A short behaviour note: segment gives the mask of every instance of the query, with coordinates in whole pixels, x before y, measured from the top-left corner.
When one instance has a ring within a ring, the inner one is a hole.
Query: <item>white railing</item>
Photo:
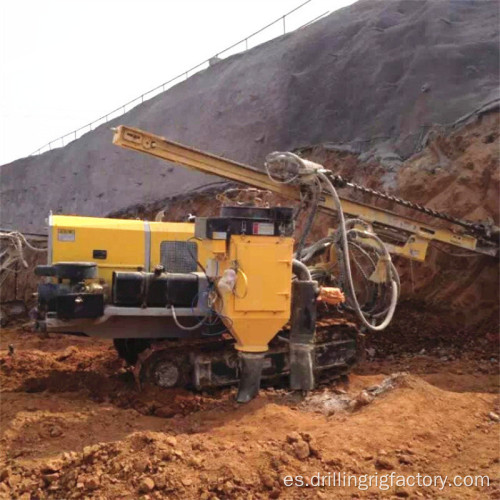
[[[287,33],[305,27],[330,13],[326,12],[316,16],[307,22],[294,28],[293,15],[313,1],[307,0],[295,8],[257,31],[219,52],[212,57],[187,70],[165,82],[151,89],[132,100],[107,113],[99,118],[83,126],[53,140],[33,152],[31,156],[40,154],[53,149],[64,146],[101,125],[126,113],[136,106],[163,92],[178,83],[188,78],[199,71],[207,68],[218,60],[248,50],[252,47]],[[273,28],[279,28],[279,32],[271,32]]]

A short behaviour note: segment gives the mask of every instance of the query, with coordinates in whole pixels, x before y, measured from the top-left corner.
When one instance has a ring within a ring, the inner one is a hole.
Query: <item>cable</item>
[[[199,328],[207,321],[208,317],[208,315],[203,318],[200,322],[195,325],[191,326],[185,326],[179,323],[179,322],[176,315],[174,306],[172,304],[171,308],[172,312],[172,316],[175,323],[180,329],[187,331],[191,331],[195,330]]]
[[[360,273],[364,280],[363,281],[366,297],[363,307],[370,301],[375,299],[375,294],[371,293],[370,280],[366,273],[364,268],[358,260],[353,252],[351,250],[351,256],[353,261]]]
[[[372,308],[368,310],[364,309],[364,313],[371,317],[376,318],[383,316],[388,312],[389,307],[387,307],[378,312],[373,312],[377,307],[375,296],[371,296],[371,301],[375,304]],[[350,241],[349,244],[356,249],[361,252],[368,259],[369,259],[374,271],[376,268],[376,264],[367,251],[363,247],[362,243],[357,243]],[[392,275],[396,282],[398,290],[398,298],[399,298],[401,286],[399,276],[394,264],[391,259],[390,263]],[[369,247],[370,250],[374,250],[373,247]],[[386,294],[384,292],[384,299]]]
[[[248,294],[248,278],[247,276],[242,269],[238,266],[236,270],[236,275],[241,272],[245,286],[245,292],[244,294],[240,296],[236,294],[236,284],[234,287],[233,292],[232,292],[235,297],[239,299],[244,299]]]
[[[372,233],[369,226],[366,222],[357,219],[346,221],[340,200],[333,183],[327,175],[328,171],[316,164],[303,160],[296,154],[284,152],[274,152],[267,156],[265,164],[266,172],[272,181],[284,184],[298,183],[304,185],[310,184],[312,176],[320,180],[330,193],[336,206],[339,222],[338,236],[335,243],[337,244],[341,275],[345,274],[348,296],[354,307],[353,308],[361,322],[368,328],[375,331],[380,331],[387,327],[393,317],[399,293],[398,281],[394,277],[395,269],[392,263],[389,252],[379,237]],[[390,304],[382,324],[376,325],[369,322],[358,301],[353,281],[350,257],[348,235],[354,235],[372,239],[379,245],[382,255],[379,259],[383,259],[386,263],[387,282],[391,284],[392,292]],[[280,170],[276,167],[273,172],[270,165],[274,164],[280,167],[283,161],[288,167]],[[350,227],[355,224],[360,224],[365,227],[364,231]],[[298,254],[299,259],[303,256]],[[305,257],[309,257],[309,252]]]
[[[188,246],[186,247],[190,255],[193,260],[202,271],[205,275],[208,281],[211,282],[206,272],[205,268],[193,254],[190,249],[188,244]],[[189,238],[185,241],[189,242],[193,240],[200,240],[200,239],[194,236],[193,236]]]
[[[311,274],[307,266],[297,259],[293,259],[292,264],[292,269],[295,274],[303,281],[312,281]]]
[[[366,327],[374,331],[380,331],[386,328],[392,319],[397,304],[398,292],[397,282],[392,277],[392,268],[388,266],[388,273],[391,278],[392,295],[388,313],[380,325],[374,325],[368,321],[358,302],[352,278],[352,272],[350,263],[348,241],[346,229],[346,222],[340,200],[336,191],[333,185],[327,176],[322,172],[318,171],[317,174],[330,192],[336,206],[339,219],[339,230],[341,249],[344,257],[343,260],[347,282],[349,295],[354,307],[357,316]],[[380,244],[384,251],[388,263],[391,262],[390,256],[385,246],[377,236],[371,233],[358,231],[360,230],[352,229],[348,232],[362,234],[362,236],[372,238]]]
[[[302,263],[307,264],[310,260],[324,251],[333,244],[334,241],[332,236],[328,236],[318,241],[312,245],[306,248],[302,252],[302,258],[300,259]],[[298,258],[297,254],[295,254],[295,258]]]
[[[18,231],[0,231],[0,239],[3,247],[3,240],[6,240],[6,248],[1,252],[0,259],[0,286],[4,283],[10,273],[18,274],[23,269],[13,269],[20,262],[22,268],[27,269],[29,266],[25,258],[24,253],[26,248],[35,252],[46,252],[48,248],[33,246],[23,234]]]
[[[296,255],[298,260],[302,260],[301,258],[302,250],[305,244],[307,238],[311,230],[317,211],[319,203],[319,196],[321,189],[319,182],[316,179],[316,184],[315,188],[311,190],[312,196],[312,204],[303,232],[296,249]]]
[[[363,247],[363,243],[360,243],[351,241],[349,244],[355,248],[359,251],[362,252],[364,256],[370,260],[372,264],[374,269],[376,268],[376,264],[373,260],[369,254]],[[401,287],[399,275],[395,266],[391,258],[390,264],[391,268],[392,276],[395,280],[397,284],[398,290],[398,296],[399,298]],[[366,246],[364,247],[371,250],[375,250],[371,247]]]
[[[17,231],[6,232],[0,231],[0,238],[5,238],[10,240],[16,245],[22,245],[23,244],[30,249],[36,252],[43,252],[47,251],[47,247],[36,247],[30,244],[28,240],[21,232]]]

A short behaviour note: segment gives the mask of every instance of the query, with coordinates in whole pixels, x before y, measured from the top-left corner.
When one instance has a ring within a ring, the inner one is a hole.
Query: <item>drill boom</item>
[[[301,200],[300,187],[284,184],[279,184],[272,181],[265,172],[260,171],[253,167],[224,158],[210,153],[204,152],[138,129],[121,125],[114,130],[113,143],[124,148],[148,154],[157,158],[190,168],[199,172],[212,175],[260,189],[269,190],[285,198],[296,200]],[[449,229],[437,228],[383,209],[341,198],[343,209],[345,213],[372,223],[380,237],[384,239],[390,252],[413,260],[424,261],[429,242],[436,241],[448,244],[478,253],[495,256],[498,250],[494,245],[478,244],[478,239],[472,235],[455,232]],[[332,214],[336,212],[332,198],[326,194],[319,200],[319,210]],[[398,243],[386,242],[387,238]]]

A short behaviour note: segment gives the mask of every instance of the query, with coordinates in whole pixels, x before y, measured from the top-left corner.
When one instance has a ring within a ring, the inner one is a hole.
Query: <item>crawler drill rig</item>
[[[257,394],[262,381],[288,376],[291,390],[311,391],[319,375],[337,376],[347,373],[358,357],[359,329],[341,314],[352,310],[362,328],[377,331],[384,329],[393,317],[400,290],[398,274],[391,260],[391,254],[423,262],[431,240],[494,257],[498,252],[498,227],[464,221],[346,181],[320,165],[290,153],[271,153],[266,159],[266,172],[182,145],[137,129],[121,126],[114,130],[114,144],[247,186],[246,190],[231,189],[224,195],[220,216],[198,217],[182,223],[49,215],[49,264],[36,267],[36,274],[45,278],[38,291],[38,326],[43,330],[113,339],[119,355],[129,363],[139,384],[147,380],[164,387],[187,386],[197,389],[239,384],[237,401],[247,402]],[[340,186],[362,191],[450,223],[461,230],[440,229],[394,213],[339,197],[337,190]],[[294,246],[296,209],[285,206],[272,206],[265,198],[270,192],[308,206],[310,211],[303,231]],[[318,210],[331,215],[333,224],[327,236],[306,247],[306,239]],[[317,308],[322,302],[323,315],[318,317]]]

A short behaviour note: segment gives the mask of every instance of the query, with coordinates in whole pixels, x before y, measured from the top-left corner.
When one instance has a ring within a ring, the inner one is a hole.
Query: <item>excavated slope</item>
[[[498,2],[494,1],[440,0],[365,0],[343,9],[307,27],[220,62],[63,148],[38,156],[21,159],[1,167],[1,225],[28,231],[42,231],[47,212],[101,215],[134,203],[151,201],[180,193],[218,179],[193,173],[178,167],[167,168],[159,161],[112,146],[109,128],[120,123],[144,128],[182,142],[242,161],[259,165],[266,153],[276,149],[286,150],[326,142],[346,146],[357,152],[375,152],[389,169],[414,152],[431,124],[452,122],[497,97],[499,66]]]

